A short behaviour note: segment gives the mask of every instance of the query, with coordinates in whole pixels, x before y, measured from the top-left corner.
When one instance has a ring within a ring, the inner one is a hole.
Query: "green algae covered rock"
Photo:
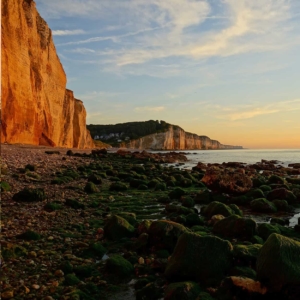
[[[292,203],[296,201],[297,199],[297,197],[290,191],[285,188],[278,188],[273,190],[268,193],[267,198],[269,201],[276,200],[285,200],[289,203]]]
[[[176,188],[169,193],[169,197],[172,199],[180,199],[181,197],[181,196],[185,195],[185,191],[181,188]]]
[[[113,275],[116,279],[121,280],[125,279],[129,277],[133,274],[134,268],[132,264],[127,260],[120,255],[113,255],[107,260],[106,265],[106,271],[109,275]]]
[[[191,281],[187,281],[185,282],[179,282],[168,285],[165,291],[165,295],[164,300],[193,300],[197,298],[197,297],[201,291],[200,286],[196,283]]]
[[[255,262],[258,256],[259,250],[261,249],[262,245],[258,244],[254,244],[250,245],[235,245],[233,248],[233,256],[236,260],[243,261],[246,263],[251,263]],[[234,275],[236,274],[231,274]]]
[[[235,214],[235,211],[227,205],[220,202],[215,201],[208,204],[202,211],[201,209],[201,214],[206,217],[210,219],[213,215],[219,215],[219,214],[224,216],[227,217]]]
[[[259,225],[257,231],[258,231],[258,235],[265,240],[273,233],[277,233],[279,234],[282,232],[275,226],[270,224],[264,223],[263,223]]]
[[[38,189],[28,188],[26,186],[26,188],[15,194],[14,193],[13,200],[23,202],[36,202],[43,201],[46,197],[44,190],[45,189],[37,188]]]
[[[1,192],[4,192],[12,190],[11,189],[10,185],[6,182],[2,181],[0,182]]]
[[[269,213],[276,212],[277,210],[276,206],[271,202],[264,198],[259,198],[254,200],[250,202],[251,208],[251,209],[256,212],[260,212]]]
[[[280,289],[283,285],[290,284],[300,284],[300,243],[292,239],[283,236],[275,233],[271,234],[261,249],[258,256],[256,266],[258,278],[261,282],[263,282],[272,287]]]
[[[255,271],[255,270],[251,269],[253,268],[241,266],[237,266],[233,268],[232,268],[229,273],[232,276],[238,276],[250,278],[255,280],[257,275]]]
[[[274,204],[278,211],[287,211],[289,210],[289,206],[287,201],[285,200],[280,200],[276,199],[278,200],[273,200],[272,203]]]
[[[185,232],[179,238],[173,253],[167,265],[165,272],[166,277],[173,280],[177,278],[200,281],[205,284],[210,285],[218,284],[226,275],[232,264],[232,250],[233,248],[230,242],[221,239],[217,237],[209,236],[201,236],[195,233]]]
[[[89,194],[95,193],[99,192],[99,190],[93,182],[88,182],[85,186],[84,191]]]
[[[119,182],[115,182],[111,184],[109,189],[112,191],[124,191],[128,189],[127,185],[125,183]]]
[[[239,216],[235,215],[232,215],[228,217],[223,219],[222,219],[215,223],[213,230],[214,233],[219,235],[228,237],[232,237],[251,238],[256,232],[256,223],[253,219],[249,218],[243,218]]]
[[[134,228],[128,221],[121,217],[114,215],[108,219],[104,227],[104,234],[107,239],[114,240],[120,240],[121,238],[128,237],[133,237],[134,235],[135,230]]]
[[[154,221],[151,225],[148,231],[149,235],[149,239],[151,244],[152,245],[159,249],[166,249],[172,251],[173,251],[179,237],[185,232],[190,231],[186,227],[178,223],[170,221],[165,220],[161,220],[159,221]]]

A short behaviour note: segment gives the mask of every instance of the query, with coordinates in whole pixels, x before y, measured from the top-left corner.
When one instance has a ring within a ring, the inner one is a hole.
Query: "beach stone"
[[[276,200],[285,200],[289,203],[292,203],[296,201],[297,199],[297,197],[290,191],[284,188],[279,188],[273,190],[268,193],[267,198],[269,201]]]
[[[128,221],[123,218],[119,216],[113,215],[107,220],[105,225],[104,228],[104,236],[109,239],[112,240],[120,240],[121,238],[128,237],[133,237],[135,232],[134,228]]]
[[[238,244],[240,245],[234,245],[233,250],[233,257],[238,261],[242,261],[247,265],[255,263],[257,259],[258,255],[259,252],[262,246],[263,245],[258,244],[244,245]]]
[[[196,299],[199,294],[201,291],[200,286],[196,283],[191,281],[187,281],[185,282],[178,282],[169,284],[166,289],[165,292],[164,300],[192,300]]]
[[[14,297],[14,291],[12,290],[8,290],[1,293],[1,298],[4,299],[10,299]]]
[[[112,255],[106,262],[106,272],[111,275],[115,276],[115,278],[123,280],[124,279],[132,275],[134,270],[133,265],[127,260],[121,256],[119,255]]]
[[[287,201],[285,200],[273,200],[272,203],[274,204],[278,211],[288,211],[289,209],[289,205]]]
[[[268,184],[285,184],[285,182],[284,178],[281,177],[277,175],[271,175],[268,179]]]
[[[189,197],[184,197],[182,201],[182,206],[189,208],[195,207],[194,206],[195,204],[193,198]]]
[[[218,284],[225,276],[232,264],[232,250],[233,248],[230,242],[221,239],[217,237],[209,236],[201,236],[197,234],[189,232],[184,232],[179,238],[177,244],[165,270],[165,274],[168,279],[185,279],[201,281],[201,283],[209,285],[214,284]]]
[[[265,240],[267,240],[269,236],[273,233],[277,233],[279,234],[281,233],[277,226],[271,225],[272,224],[262,223],[261,225],[260,223],[257,229],[258,235]]]
[[[250,177],[245,174],[239,173],[240,172],[235,172],[229,169],[220,169],[215,167],[211,167],[207,169],[205,174],[201,181],[212,190],[235,194],[245,193],[249,191],[252,187],[252,181]]]
[[[185,191],[181,188],[177,187],[179,188],[176,188],[169,193],[169,197],[172,199],[180,199],[184,194],[185,196]]]
[[[201,209],[201,215],[205,216],[205,217],[210,219],[212,216],[217,215],[222,215],[225,217],[236,214],[235,213],[235,211],[227,205],[217,201],[214,201],[209,204]]]
[[[268,289],[264,286],[263,286],[261,282],[254,280],[250,278],[239,276],[231,276],[226,278],[222,281],[221,285],[217,292],[218,299],[244,299],[242,300],[251,299],[259,299],[267,293]]]
[[[257,198],[259,199],[252,200],[250,204],[252,210],[256,212],[270,213],[278,211],[275,205],[271,202],[264,198]]]
[[[13,195],[13,200],[23,202],[36,202],[43,201],[46,197],[44,190],[44,189],[40,188],[42,189],[36,188],[38,189],[28,188],[27,187],[25,188],[19,192]]]
[[[256,267],[257,271],[258,279],[276,290],[280,289],[283,285],[290,284],[300,284],[300,242],[294,240],[283,236],[279,234],[273,233],[269,237],[262,247],[258,255]]]
[[[218,221],[213,227],[213,232],[216,234],[226,237],[236,237],[249,239],[250,238],[256,233],[256,227],[257,227],[256,223],[253,219],[247,218],[243,218],[237,215],[232,215],[228,217]]]
[[[149,235],[149,241],[151,245],[158,249],[166,249],[172,251],[173,251],[174,248],[180,235],[190,230],[186,228],[186,227],[178,223],[170,221],[165,220],[162,220],[158,221],[153,221],[148,231]]]

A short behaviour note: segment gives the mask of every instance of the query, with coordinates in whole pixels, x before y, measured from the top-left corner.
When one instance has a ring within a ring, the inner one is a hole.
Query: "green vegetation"
[[[126,137],[128,140],[137,139],[141,137],[155,133],[167,131],[171,124],[167,123],[164,121],[160,121],[148,120],[150,121],[138,122],[133,122],[121,123],[113,125],[87,125],[87,129],[91,132],[92,137],[99,136],[100,140],[104,141],[114,146],[119,146],[118,140],[125,141]],[[102,145],[101,141],[100,143],[101,147]]]

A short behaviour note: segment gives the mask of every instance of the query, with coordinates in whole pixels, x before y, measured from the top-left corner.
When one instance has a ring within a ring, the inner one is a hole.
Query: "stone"
[[[109,239],[112,240],[119,240],[124,237],[133,237],[135,232],[135,230],[133,226],[127,221],[123,218],[115,215],[112,215],[107,221],[104,227],[104,236]]]
[[[283,286],[289,284],[300,284],[300,242],[294,240],[283,236],[279,234],[273,233],[269,237],[262,247],[259,253],[256,266],[258,278],[259,280],[274,289],[279,290]]]
[[[244,238],[248,239],[255,235],[257,226],[255,221],[253,219],[249,218],[243,218],[237,215],[232,215],[228,217],[218,221],[213,227],[213,232],[216,234],[226,237],[231,237]]]
[[[205,216],[205,217],[210,219],[213,215],[222,215],[225,217],[235,214],[235,211],[225,204],[224,204],[220,202],[214,201],[202,208],[201,213],[201,215]]]
[[[8,290],[1,293],[1,298],[4,299],[10,299],[14,297],[14,291],[12,290]]]
[[[158,249],[166,249],[172,251],[173,251],[179,237],[185,232],[190,231],[186,227],[178,223],[170,221],[165,220],[162,220],[158,221],[153,221],[148,231],[149,237],[149,241],[151,245]]]
[[[165,272],[166,277],[173,280],[176,279],[184,279],[201,281],[202,284],[210,285],[217,284],[223,279],[230,268],[232,264],[232,250],[233,248],[230,242],[221,239],[217,237],[209,236],[201,236],[195,233],[185,232],[179,238],[173,253],[167,265]]]
[[[276,212],[277,210],[276,206],[271,202],[264,198],[257,198],[259,199],[252,200],[250,204],[252,210],[256,212],[260,212],[269,213]]]

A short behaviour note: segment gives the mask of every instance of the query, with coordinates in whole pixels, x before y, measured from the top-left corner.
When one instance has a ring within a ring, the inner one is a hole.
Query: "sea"
[[[254,164],[263,160],[274,160],[278,161],[278,164],[286,167],[290,164],[295,163],[300,163],[300,149],[235,149],[229,150],[206,150],[174,151],[177,152],[185,152],[188,159],[188,161],[181,165],[180,164],[180,168],[189,169],[197,165],[198,162],[207,163],[239,162],[249,164]]]

